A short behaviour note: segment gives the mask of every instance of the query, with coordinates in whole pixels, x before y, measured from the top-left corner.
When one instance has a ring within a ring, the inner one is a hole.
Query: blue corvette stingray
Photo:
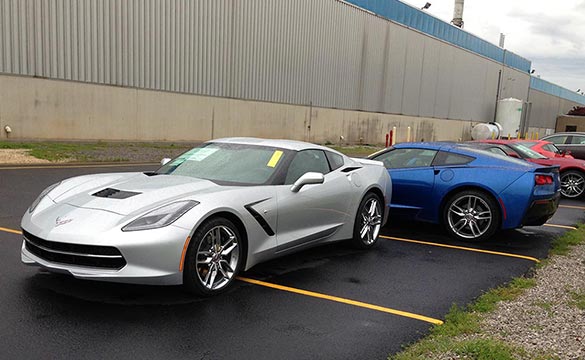
[[[559,167],[540,166],[471,147],[465,144],[435,142],[437,143],[402,143],[373,154],[368,158],[383,162],[391,175],[393,187],[390,216],[443,224],[450,235],[459,240],[470,241],[481,241],[489,238],[500,229],[511,229],[531,225],[542,225],[557,211],[560,195]]]

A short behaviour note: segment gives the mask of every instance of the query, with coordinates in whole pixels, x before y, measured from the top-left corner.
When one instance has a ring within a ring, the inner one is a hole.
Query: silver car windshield
[[[159,169],[156,173],[161,174],[186,176],[213,181],[220,184],[251,185],[270,184],[276,173],[282,164],[289,151],[275,148],[254,145],[223,143],[205,143],[184,153]]]

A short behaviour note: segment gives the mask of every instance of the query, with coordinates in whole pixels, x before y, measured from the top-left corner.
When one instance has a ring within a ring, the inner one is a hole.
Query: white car
[[[24,264],[39,265],[51,271],[72,274],[75,278],[145,284],[183,284],[188,290],[203,295],[215,294],[226,290],[238,273],[266,260],[323,243],[349,239],[359,248],[369,248],[376,242],[380,228],[387,219],[391,193],[391,179],[381,162],[352,159],[329,148],[304,142],[247,138],[229,138],[210,141],[181,155],[154,172],[100,174],[75,177],[53,185],[44,190],[25,213],[21,224],[24,236],[21,256]]]

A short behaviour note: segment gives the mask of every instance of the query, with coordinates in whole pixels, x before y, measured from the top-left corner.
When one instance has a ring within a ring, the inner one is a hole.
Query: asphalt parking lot
[[[183,293],[180,287],[159,287],[112,284],[77,280],[66,276],[52,274],[20,264],[20,217],[44,187],[65,178],[88,173],[152,170],[152,166],[117,166],[113,167],[58,167],[0,168],[0,347],[3,358],[181,358],[217,359],[228,358],[287,358],[302,359],[383,358],[425,334],[432,323],[439,323],[453,303],[466,304],[486,290],[526,273],[545,256],[553,237],[569,229],[584,218],[585,202],[562,200],[557,214],[549,221],[549,225],[499,233],[495,240],[482,244],[457,243],[448,238],[439,226],[391,223],[385,227],[378,245],[372,251],[360,252],[342,244],[324,246],[262,264],[241,275],[241,279],[227,294],[202,300]]]

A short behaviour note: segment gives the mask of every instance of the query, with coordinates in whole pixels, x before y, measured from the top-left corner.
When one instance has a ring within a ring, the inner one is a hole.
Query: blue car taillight
[[[538,185],[548,185],[553,184],[553,177],[550,175],[544,175],[538,174],[536,175],[535,176],[535,184]]]

